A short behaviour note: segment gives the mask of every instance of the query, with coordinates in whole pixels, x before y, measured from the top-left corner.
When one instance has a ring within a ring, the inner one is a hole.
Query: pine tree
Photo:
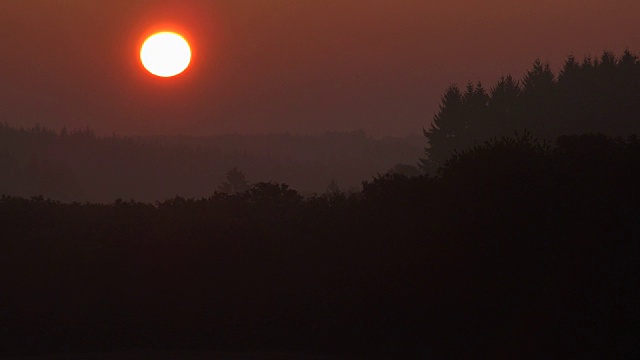
[[[556,81],[555,76],[548,63],[542,63],[538,58],[530,70],[528,70],[522,81],[522,91],[521,102],[523,109],[521,123],[516,125],[520,128],[524,127],[531,130],[534,136],[546,139],[553,139],[558,132],[557,115],[557,105],[558,107]]]
[[[524,130],[523,124],[519,123],[522,115],[522,111],[520,101],[522,90],[519,84],[510,74],[502,77],[495,86],[491,89],[488,104],[488,110],[489,114],[485,127],[485,133],[483,137],[487,140],[491,138],[509,135],[516,131]]]
[[[488,106],[490,97],[480,82],[474,85],[471,83],[468,84],[464,95],[463,102],[464,115],[466,120],[465,135],[457,145],[456,150],[461,151],[469,147],[482,142],[486,139],[488,133],[487,128],[487,124],[489,120],[489,115]]]
[[[461,136],[466,126],[463,108],[463,95],[457,85],[452,85],[446,91],[441,100],[438,113],[433,118],[431,126],[428,130],[422,130],[428,141],[428,146],[425,150],[426,157],[420,159],[419,165],[424,171],[429,172],[433,171],[439,166],[441,161],[450,155],[453,151],[455,147],[454,139]]]
[[[455,84],[448,88],[441,100],[438,113],[434,116],[432,124],[428,131],[423,132],[429,143],[429,147],[425,149],[426,157],[420,159],[419,165],[424,172],[432,172],[456,151],[461,151],[477,143],[485,136],[484,125],[489,117],[488,108],[489,96],[481,84],[468,83],[463,93]]]

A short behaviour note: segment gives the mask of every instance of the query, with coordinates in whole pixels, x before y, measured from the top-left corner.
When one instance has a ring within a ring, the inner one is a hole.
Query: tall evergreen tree
[[[548,63],[542,63],[538,58],[530,70],[528,70],[522,81],[522,90],[521,103],[523,107],[521,126],[529,128],[528,124],[536,124],[536,126],[529,129],[534,136],[552,139],[557,132],[557,112],[556,81],[555,76]]]
[[[522,91],[519,83],[510,75],[502,77],[495,86],[491,89],[488,104],[488,115],[485,127],[485,132],[483,138],[487,139],[489,138],[509,135],[516,130],[524,130],[524,126],[518,123],[522,115],[521,107],[519,102]]]
[[[621,121],[620,125],[621,129],[617,131],[617,135],[627,135],[623,133],[628,129],[632,129],[634,133],[640,134],[640,125],[638,121],[638,104],[640,104],[640,61],[639,57],[628,50],[625,50],[618,63],[618,77],[620,80],[620,87],[623,92],[622,99],[618,108],[620,113]]]
[[[468,84],[464,95],[464,112],[467,119],[467,130],[465,133],[466,136],[463,142],[459,143],[458,151],[484,140],[487,132],[487,124],[489,116],[488,105],[490,99],[489,95],[480,82],[474,85],[471,83]]]
[[[456,145],[456,137],[461,137],[466,127],[466,122],[464,118],[463,101],[463,95],[457,85],[452,85],[447,90],[441,99],[438,112],[433,118],[431,126],[428,130],[423,130],[424,134],[428,141],[428,146],[425,150],[426,158],[421,158],[419,164],[422,169],[426,171],[433,171],[440,165],[440,161],[452,153]]]
[[[581,63],[573,56],[569,56],[558,74],[557,85],[558,102],[564,106],[559,107],[559,119],[557,127],[558,133],[566,133],[571,129],[575,129],[580,119],[584,119],[590,112],[589,108],[591,101],[590,96],[592,96],[592,87],[589,74],[592,65],[590,58],[585,58]]]
[[[435,116],[430,129],[423,132],[429,141],[429,146],[426,150],[427,157],[420,160],[419,166],[425,171],[433,171],[456,151],[461,151],[481,140],[484,134],[483,126],[488,117],[488,108],[489,96],[481,83],[468,83],[463,93],[456,85],[450,87],[442,98],[439,111]]]

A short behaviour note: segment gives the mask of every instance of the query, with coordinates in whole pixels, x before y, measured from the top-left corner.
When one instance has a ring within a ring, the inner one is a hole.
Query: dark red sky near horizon
[[[537,57],[550,62],[556,70],[568,56],[600,55],[605,49],[619,54],[626,48],[637,53],[640,49],[639,0],[455,0],[436,2],[421,0],[217,0],[5,0],[0,5],[0,91],[1,121],[17,127],[38,124],[52,129],[89,127],[101,134],[179,134],[208,135],[228,133],[318,133],[362,129],[374,136],[416,134],[429,124],[443,92],[449,84],[480,80],[489,87],[502,75],[510,73],[519,78]],[[183,75],[169,79],[155,78],[142,69],[137,55],[144,37],[161,28],[182,32],[192,45],[193,64]]]

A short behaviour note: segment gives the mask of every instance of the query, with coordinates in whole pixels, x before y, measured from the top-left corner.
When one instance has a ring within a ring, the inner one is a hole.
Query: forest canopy
[[[604,52],[599,58],[585,57],[581,59],[569,55],[557,75],[551,70],[550,64],[536,60],[520,82],[509,75],[505,76],[487,90],[481,83],[468,83],[464,89],[454,84],[447,89],[441,99],[439,110],[435,115],[431,124],[424,132],[428,142],[425,152],[426,157],[419,162],[424,170],[433,172],[456,151],[460,151],[493,138],[529,131],[534,137],[551,141],[562,135],[589,133],[601,133],[613,136],[625,136],[640,132],[640,62],[637,55],[627,50],[619,57],[610,52]]]
[[[0,349],[10,352],[28,348],[31,352],[92,351],[137,347],[245,351],[279,350],[337,354],[359,357],[435,358],[515,358],[636,356],[632,334],[638,330],[639,227],[640,141],[635,137],[614,139],[601,135],[565,136],[552,145],[537,142],[528,133],[515,138],[500,138],[464,151],[446,161],[438,175],[410,177],[392,172],[364,183],[362,192],[347,194],[337,191],[305,198],[284,184],[257,183],[243,192],[223,193],[200,199],[177,197],[154,204],[120,200],[109,204],[66,204],[37,197],[30,199],[1,196],[0,282],[6,295],[2,301]]]

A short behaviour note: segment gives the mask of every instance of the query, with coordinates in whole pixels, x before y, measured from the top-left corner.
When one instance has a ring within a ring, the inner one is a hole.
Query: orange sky
[[[639,0],[453,0],[438,2],[423,0],[134,0],[5,0],[0,5],[0,89],[1,123],[30,126],[36,123],[55,129],[89,127],[103,134],[197,134],[285,132],[308,133],[362,129],[375,136],[419,133],[430,121],[442,92],[449,84],[480,80],[490,85],[502,74],[511,73],[520,77],[537,56],[550,61],[556,69],[568,55],[600,54],[605,49],[619,53],[626,48],[640,52]],[[145,33],[169,24],[184,32],[193,45],[193,66],[184,74],[171,80],[154,78],[141,70],[136,53]]]

